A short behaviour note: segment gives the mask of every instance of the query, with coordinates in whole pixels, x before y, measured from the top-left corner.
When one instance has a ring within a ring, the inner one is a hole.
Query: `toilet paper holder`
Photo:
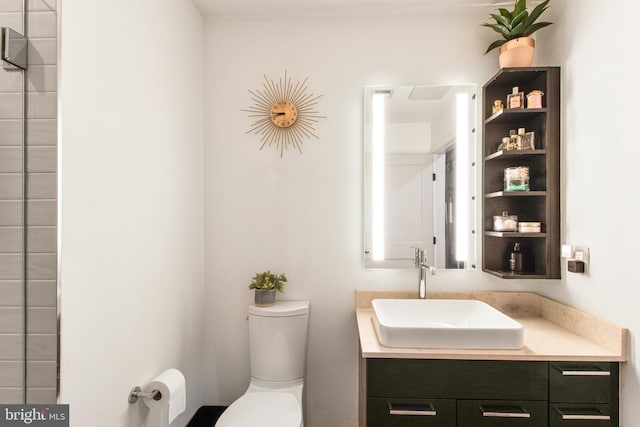
[[[150,392],[143,392],[140,386],[136,386],[129,392],[128,402],[133,403],[137,402],[139,398],[158,400],[162,399],[162,395],[159,390],[155,389]]]

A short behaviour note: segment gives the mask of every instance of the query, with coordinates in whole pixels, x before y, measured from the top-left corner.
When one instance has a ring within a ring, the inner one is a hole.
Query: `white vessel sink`
[[[523,347],[523,328],[521,324],[487,304],[476,300],[408,299],[377,299],[372,301],[374,326],[380,343],[389,347],[422,348],[502,349],[518,349]]]

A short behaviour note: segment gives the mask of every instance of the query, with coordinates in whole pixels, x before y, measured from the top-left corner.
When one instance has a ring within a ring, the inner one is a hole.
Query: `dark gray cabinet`
[[[474,427],[511,426],[558,427],[563,426],[618,427],[619,365],[613,362],[598,362],[496,361],[393,359],[365,359],[363,365],[364,412],[366,419],[361,425],[371,427],[407,426]]]
[[[394,398],[369,398],[367,401],[367,419],[370,420],[367,426],[384,427],[456,427],[456,401],[452,399],[412,399],[404,398],[400,399]]]
[[[566,426],[583,427],[610,427],[619,425],[619,364],[604,362],[584,363],[551,362],[549,369],[549,374],[550,427]]]
[[[544,401],[525,401],[461,400],[457,402],[457,427],[492,427],[496,426],[513,427],[525,426],[530,427],[543,427],[547,426],[548,412],[548,404]]]
[[[561,278],[560,242],[560,67],[531,67],[527,68],[503,68],[483,86],[483,271],[505,279],[557,279]],[[544,91],[542,108],[524,109],[505,109],[494,114],[492,107],[495,99],[505,101],[515,85],[526,94],[534,90]],[[541,222],[541,232],[512,232],[494,231],[493,218],[505,211],[517,216],[520,222]],[[535,132],[535,150],[498,150],[502,138],[509,135],[510,130],[516,130],[520,128]],[[530,177],[530,191],[504,191],[504,170],[511,167],[528,167]],[[512,272],[508,267],[508,255],[516,242],[520,243],[524,258],[524,271]]]

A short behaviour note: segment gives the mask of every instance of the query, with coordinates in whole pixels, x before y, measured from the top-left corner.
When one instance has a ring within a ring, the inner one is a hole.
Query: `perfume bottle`
[[[511,141],[511,140],[508,136],[504,136],[502,137],[502,141],[499,146],[498,144],[498,149],[495,151],[508,150],[509,148],[509,141]]]
[[[524,109],[525,104],[524,99],[524,92],[519,92],[519,87],[516,86],[512,88],[512,93],[507,96],[507,108],[512,109]]]
[[[517,150],[521,150],[525,149],[524,144],[525,128],[518,128],[517,136],[517,140],[516,144]]]
[[[494,103],[492,109],[492,114],[495,114],[502,111],[504,107],[503,104],[502,100],[494,100]]]
[[[510,150],[517,150],[518,148],[518,136],[516,132],[516,130],[510,130],[509,135],[510,140],[508,148]]]
[[[535,132],[531,131],[533,132],[526,132],[521,138],[522,145],[521,149],[524,150],[535,150]]]

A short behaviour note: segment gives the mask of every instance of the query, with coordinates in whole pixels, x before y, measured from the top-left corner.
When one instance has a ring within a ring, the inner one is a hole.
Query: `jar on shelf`
[[[504,191],[509,192],[530,191],[529,184],[529,167],[525,166],[519,166],[517,167],[509,167],[504,170]]]
[[[522,222],[518,223],[518,232],[527,233],[540,233],[541,231],[541,223],[539,222]]]
[[[544,94],[543,91],[539,90],[533,90],[527,94],[527,109],[531,109],[542,108],[542,98]]]
[[[518,215],[509,215],[508,211],[503,211],[501,215],[493,216],[493,227],[494,231],[505,232],[513,232],[517,231],[518,223]]]

